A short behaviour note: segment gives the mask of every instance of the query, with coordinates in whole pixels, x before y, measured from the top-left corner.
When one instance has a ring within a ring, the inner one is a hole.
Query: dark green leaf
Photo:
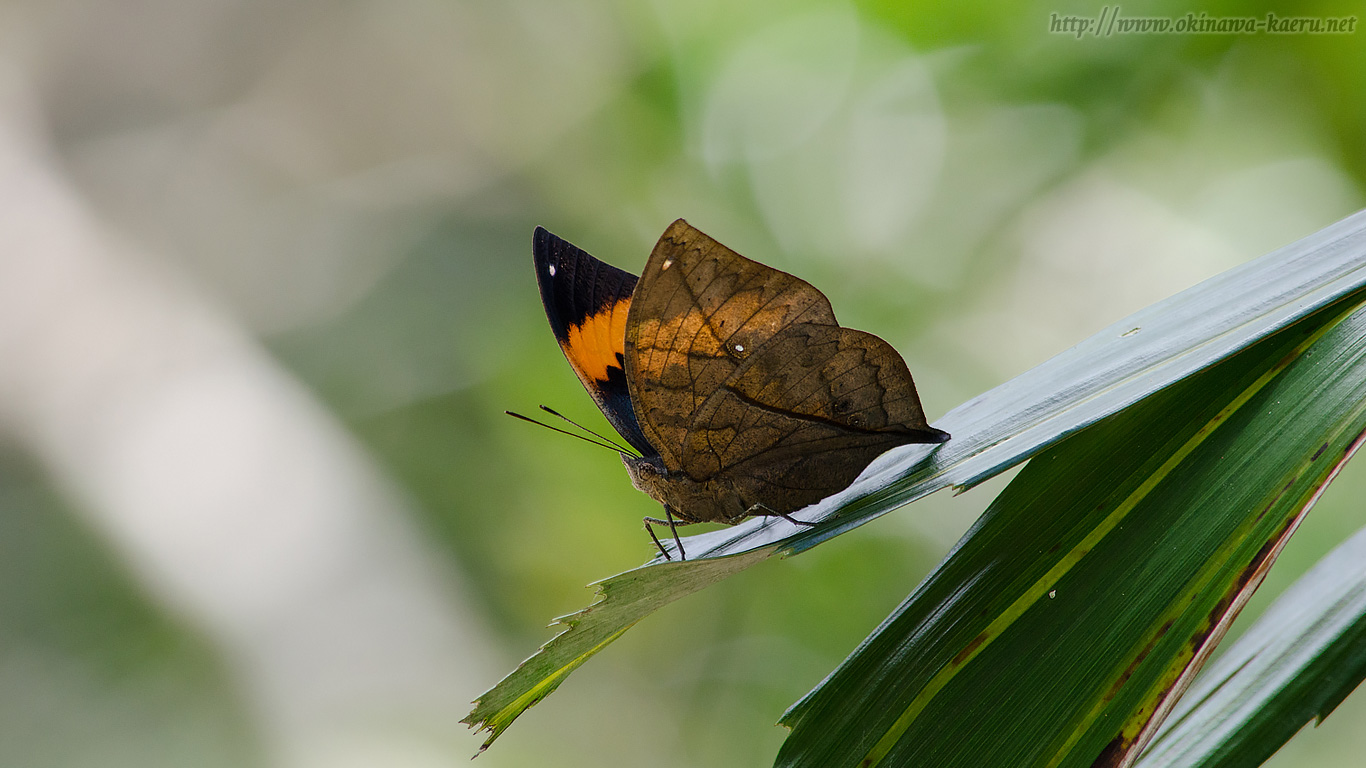
[[[1291,586],[1234,645],[1197,679],[1193,688],[1139,762],[1140,768],[1175,766],[1211,768],[1258,765],[1268,758],[1304,725],[1315,718],[1322,720],[1366,677],[1366,532],[1365,528],[1337,548]]]
[[[1366,428],[1366,309],[1343,320],[1320,314],[1103,421],[1036,457],[1004,491],[946,560],[834,674],[789,711],[782,721],[794,729],[778,757],[782,766],[1078,766],[1126,764],[1226,628],[1302,515]]]

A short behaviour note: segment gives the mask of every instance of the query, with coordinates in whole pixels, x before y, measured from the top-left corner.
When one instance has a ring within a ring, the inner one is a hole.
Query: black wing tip
[[[532,251],[534,260],[539,267],[553,266],[560,267],[577,263],[602,264],[599,260],[579,247],[540,226],[536,226],[533,233]]]
[[[565,281],[556,277],[557,270],[563,269],[566,254],[572,246],[543,227],[538,226],[534,230],[532,248],[534,269],[544,309],[555,338],[562,344],[566,341],[568,331],[563,313],[568,304],[556,299],[556,285]]]
[[[555,251],[562,249],[566,242],[543,227],[538,225],[534,228],[532,242],[534,255],[539,259],[546,259]]]

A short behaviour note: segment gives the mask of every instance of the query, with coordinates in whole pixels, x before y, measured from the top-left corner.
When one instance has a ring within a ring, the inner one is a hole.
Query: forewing
[[[749,357],[783,329],[795,323],[836,324],[829,301],[813,286],[791,275],[745,258],[679,219],[672,224],[656,244],[635,291],[627,323],[624,362],[639,425],[670,471],[681,468],[687,434],[699,408]]]
[[[887,449],[907,443],[942,443],[949,435],[928,425],[909,371],[897,351],[876,336],[861,331],[822,324],[798,324],[788,328],[750,356],[700,407],[685,439],[681,468],[698,482],[723,475],[735,485],[746,504],[760,503],[774,513],[785,513],[805,506],[848,486],[872,460]]]
[[[654,454],[636,419],[623,366],[625,335],[628,315],[637,278],[631,274],[607,264],[538,226],[533,237],[533,258],[542,300],[553,333],[572,368],[608,420],[623,438],[644,455]]]

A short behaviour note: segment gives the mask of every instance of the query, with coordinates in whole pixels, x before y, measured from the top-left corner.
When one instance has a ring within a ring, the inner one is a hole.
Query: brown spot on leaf
[[[1122,735],[1118,735],[1103,749],[1092,764],[1092,768],[1109,768],[1120,765],[1129,747],[1131,742]]]
[[[1168,620],[1163,624],[1129,664],[1103,697],[1103,701],[1111,701],[1123,687],[1141,664],[1152,651],[1157,643],[1172,627],[1172,620]]]
[[[961,650],[955,656],[951,663],[952,665],[956,666],[960,665],[967,660],[975,650],[983,644],[987,638],[986,633],[980,633]]]

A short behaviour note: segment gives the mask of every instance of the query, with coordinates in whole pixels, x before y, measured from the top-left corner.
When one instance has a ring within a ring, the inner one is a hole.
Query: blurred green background
[[[606,427],[556,348],[539,305],[528,245],[537,223],[627,270],[638,271],[663,227],[680,216],[744,254],[803,277],[827,293],[843,323],[882,335],[906,356],[931,420],[1139,308],[1335,221],[1366,201],[1366,35],[1051,35],[1050,14],[1094,16],[1100,8],[1081,4],[550,0],[349,2],[12,1],[0,4],[0,547],[0,766],[463,766],[479,741],[458,724],[471,700],[551,636],[544,624],[589,602],[587,583],[644,562],[652,548],[638,521],[658,508],[631,487],[616,456],[501,415],[546,403],[593,426]],[[650,617],[523,718],[479,763],[492,766],[748,766],[769,764],[785,732],[772,724],[914,587],[1006,481],[1002,477],[964,496],[935,496],[793,560],[767,563]],[[1341,475],[1281,558],[1241,627],[1286,584],[1365,520],[1366,465]],[[1355,766],[1366,745],[1366,703],[1355,697],[1272,759],[1273,766]],[[1123,7],[1124,14],[1263,16],[1277,6],[1234,1]],[[1361,12],[1354,3],[1306,2],[1295,13],[1335,18]]]

